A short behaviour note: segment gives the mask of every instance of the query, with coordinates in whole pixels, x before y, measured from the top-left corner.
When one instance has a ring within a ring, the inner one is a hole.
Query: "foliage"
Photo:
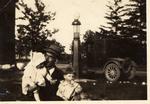
[[[83,38],[84,41],[87,42],[92,42],[94,38],[94,34],[96,34],[91,30],[87,30],[84,35]]]
[[[102,26],[103,29],[107,30],[107,28],[109,32],[110,30],[110,35],[119,35],[120,32],[122,28],[122,18],[125,14],[123,8],[125,7],[120,5],[121,4],[121,0],[114,0],[110,2],[107,2],[110,4],[105,6],[107,6],[109,10],[105,17],[108,21],[107,24],[110,26]]]
[[[109,50],[114,50],[115,56],[117,56],[121,57],[120,53],[118,52],[123,52],[125,56],[126,55],[132,57],[141,64],[142,63],[146,63],[146,0],[130,0],[127,5],[121,5],[122,0],[114,0],[108,3],[110,4],[105,6],[107,6],[109,10],[105,17],[108,20],[107,25],[108,26],[102,26],[98,29],[100,29],[100,32],[94,32],[91,30],[87,30],[84,35],[83,38],[84,40],[81,45],[81,54],[87,58],[84,60],[89,60],[89,65],[94,61],[93,57],[95,57],[96,53],[97,53],[101,54],[102,52],[106,53],[104,49],[100,50],[99,48],[95,48],[96,46],[100,46],[101,48],[100,42],[103,42],[103,40],[108,40],[107,42],[113,45],[114,43],[115,45],[110,49],[109,47]],[[116,44],[110,40],[117,40],[118,44],[117,42]],[[122,42],[125,45],[123,46],[121,45]],[[114,49],[116,48],[114,47],[118,47],[118,48]],[[125,48],[121,48],[123,47],[127,47]],[[116,49],[120,49],[118,50],[116,51]]]
[[[124,20],[124,25],[122,33],[123,34],[128,37],[135,37],[139,40],[142,41],[146,41],[146,0],[130,0],[131,2],[131,4],[126,5],[126,14],[128,18]]]
[[[54,29],[53,31],[49,30],[46,28],[47,24],[48,24],[56,18],[54,18],[56,14],[55,12],[45,12],[45,6],[43,2],[40,1],[42,0],[35,0],[35,10],[34,7],[31,8],[21,0],[22,1],[19,1],[17,5],[17,9],[20,10],[23,15],[22,17],[17,18],[17,20],[22,20],[27,22],[27,24],[21,23],[23,24],[18,24],[17,27],[18,37],[17,43],[18,41],[17,47],[18,51],[20,50],[24,53],[22,54],[27,54],[31,51],[29,50],[37,51],[41,51],[43,47],[44,49],[45,44],[47,44],[47,38],[50,37],[57,32],[58,32],[58,29]],[[21,49],[18,48],[22,47],[21,48]]]
[[[104,34],[103,35],[107,36],[105,37],[110,37],[110,35],[114,38],[115,36],[116,38],[118,34],[121,38],[128,38],[133,39],[142,43],[142,44],[146,44],[146,0],[129,0],[128,4],[121,5],[122,0],[113,0],[113,2],[109,2],[109,5],[105,5],[107,6],[109,10],[105,17],[108,21],[107,24],[110,26],[102,26],[101,25],[100,30],[104,32]],[[100,34],[103,32],[99,33]]]
[[[146,0],[129,0],[131,1],[127,4],[123,6],[119,6],[119,3],[122,1],[120,0],[114,0],[114,4],[112,4],[109,6],[107,5],[110,11],[108,14],[107,12],[105,18],[110,22],[106,22],[112,26],[108,27],[113,29],[110,31],[110,35],[112,31],[116,34],[121,33],[119,34],[123,37],[131,38],[135,38],[135,37],[140,41],[146,41]],[[103,26],[104,28],[102,29],[105,29],[105,26]]]

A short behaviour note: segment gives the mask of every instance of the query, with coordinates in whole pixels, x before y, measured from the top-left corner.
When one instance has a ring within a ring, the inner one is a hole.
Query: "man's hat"
[[[56,58],[60,58],[61,52],[62,54],[62,49],[59,45],[55,44],[52,44],[48,46],[44,49],[44,51],[49,53],[55,56]]]

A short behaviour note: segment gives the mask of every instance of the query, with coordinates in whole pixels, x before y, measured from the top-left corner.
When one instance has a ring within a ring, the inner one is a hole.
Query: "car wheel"
[[[110,63],[106,65],[105,70],[105,76],[107,80],[113,82],[117,81],[120,77],[120,72],[121,74],[119,66],[117,64],[113,63]]]

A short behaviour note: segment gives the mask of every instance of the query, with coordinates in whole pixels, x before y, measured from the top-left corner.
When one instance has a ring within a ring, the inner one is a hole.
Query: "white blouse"
[[[22,79],[22,93],[26,95],[28,91],[32,88],[35,88],[37,84],[39,86],[44,86],[46,85],[45,80],[46,77],[49,81],[52,80],[51,75],[49,73],[51,73],[52,74],[54,72],[55,68],[53,68],[48,74],[47,71],[48,70],[44,67],[40,69],[37,69],[36,66],[40,63],[44,61],[44,57],[42,53],[38,53],[34,54],[33,58],[28,64],[25,68],[25,69]]]

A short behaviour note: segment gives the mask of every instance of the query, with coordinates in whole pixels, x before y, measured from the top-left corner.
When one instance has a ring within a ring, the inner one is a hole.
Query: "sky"
[[[56,12],[56,19],[54,25],[54,26],[60,30],[57,34],[53,36],[55,38],[64,45],[66,46],[66,49],[65,49],[67,53],[70,53],[69,49],[73,39],[73,26],[71,25],[76,15],[80,15],[80,17],[79,19],[81,23],[80,30],[80,40],[82,41],[83,34],[88,30],[90,29],[94,31],[99,30],[98,27],[101,25],[99,24],[104,24],[104,17],[105,13],[104,12],[105,8],[106,0],[71,0],[50,0],[51,2],[50,6],[48,7],[54,6],[54,8]]]
[[[47,27],[48,28],[55,28],[59,29],[59,32],[58,32],[51,37],[59,42],[64,46],[65,46],[65,50],[67,53],[71,53],[70,50],[69,50],[73,40],[73,26],[71,25],[75,17],[75,16],[80,15],[80,17],[79,19],[81,23],[80,30],[80,39],[82,42],[83,33],[84,35],[85,31],[89,30],[89,29],[93,31],[99,31],[99,29],[100,25],[104,25],[106,24],[106,20],[104,17],[107,10],[106,4],[108,4],[108,1],[112,1],[110,0],[42,0],[42,1],[46,6],[45,10],[47,11],[51,11],[56,12],[55,20],[49,23]],[[33,7],[33,0],[24,0],[29,6]],[[17,11],[16,15],[20,17],[20,13]]]

